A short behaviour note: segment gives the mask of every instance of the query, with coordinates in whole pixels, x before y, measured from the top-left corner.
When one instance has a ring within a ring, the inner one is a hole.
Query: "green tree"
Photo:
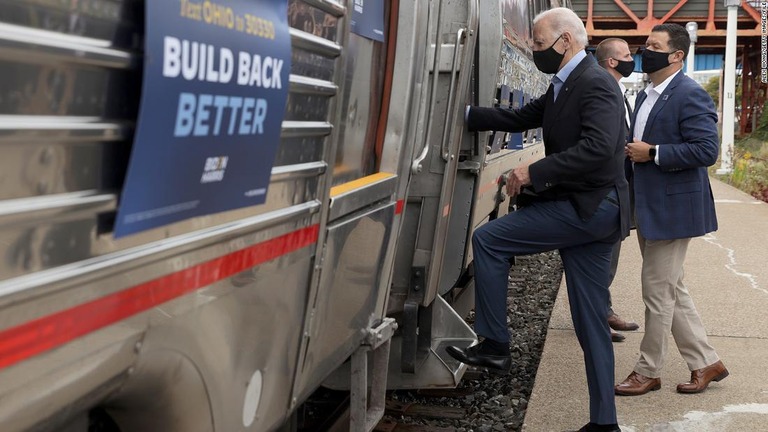
[[[719,83],[720,79],[719,76],[712,76],[709,80],[704,86],[705,89],[711,97],[714,102],[716,108],[719,104]]]
[[[705,91],[706,90],[713,100],[716,108],[719,106],[719,98],[720,76],[712,76],[709,80],[704,86]],[[736,80],[735,103],[737,111],[741,105],[742,91],[741,79],[742,79],[740,75],[737,75]]]
[[[752,132],[754,136],[764,141],[768,141],[768,102],[766,102],[763,107],[761,115],[757,123],[756,130]]]

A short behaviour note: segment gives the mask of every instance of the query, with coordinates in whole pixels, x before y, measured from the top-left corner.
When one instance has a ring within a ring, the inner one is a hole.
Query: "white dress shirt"
[[[640,107],[637,110],[636,120],[633,137],[636,140],[642,140],[643,136],[650,112],[655,104],[666,88],[675,76],[680,73],[680,69],[657,86],[651,83],[644,90],[647,96]],[[658,144],[656,154],[654,161],[659,166],[659,157]]]
[[[625,104],[628,104],[626,94],[627,90],[624,84],[619,81],[618,83],[621,93],[622,93]],[[627,105],[625,105],[625,121],[627,126],[631,124],[631,114],[628,109]],[[627,130],[627,135],[629,132],[629,130]]]
[[[581,50],[574,55],[551,79],[551,83],[553,86],[553,99],[555,102],[563,85],[573,71],[587,55],[585,50]]]

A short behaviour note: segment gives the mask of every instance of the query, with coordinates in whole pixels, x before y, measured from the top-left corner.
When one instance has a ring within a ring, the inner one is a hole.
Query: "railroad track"
[[[385,415],[373,432],[443,432],[456,431],[455,427],[447,427],[424,424],[424,422],[438,420],[460,420],[470,415],[467,409],[462,407],[446,405],[446,401],[455,400],[454,405],[458,405],[459,400],[475,392],[474,388],[466,387],[460,387],[453,389],[427,389],[411,391],[421,402],[404,402],[395,398],[398,392],[390,392],[386,405]],[[487,373],[477,370],[468,370],[464,376],[464,380],[475,380],[482,379]]]
[[[471,368],[466,371],[458,389],[397,390],[388,393],[385,415],[373,431],[378,432],[444,432],[457,430],[520,431],[546,333],[549,317],[562,276],[562,270],[559,258],[555,252],[518,258],[509,275],[508,314],[512,337],[511,342],[513,370],[508,376],[494,376],[485,371]],[[298,432],[349,432],[348,392],[323,391],[313,396],[305,406]],[[473,312],[469,318],[470,323],[474,317]]]

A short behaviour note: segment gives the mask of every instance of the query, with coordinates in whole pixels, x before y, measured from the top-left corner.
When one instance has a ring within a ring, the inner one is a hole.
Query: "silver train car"
[[[462,319],[473,306],[471,234],[476,227],[513,209],[500,176],[520,163],[544,156],[540,134],[466,133],[462,111],[466,104],[518,106],[545,91],[548,82],[531,63],[528,42],[532,17],[541,10],[564,3],[545,0],[393,0],[384,2],[385,42],[375,42],[352,32],[350,15],[358,0],[290,0],[287,8],[291,47],[290,90],[265,204],[193,218],[116,239],[113,230],[139,113],[144,51],[144,0],[0,0],[0,415],[0,431],[86,431],[93,409],[104,410],[121,431],[262,431],[290,429],[295,410],[320,386],[352,391],[351,430],[371,430],[382,413],[386,388],[453,387],[466,367],[445,356],[444,345],[474,343],[475,335]]]

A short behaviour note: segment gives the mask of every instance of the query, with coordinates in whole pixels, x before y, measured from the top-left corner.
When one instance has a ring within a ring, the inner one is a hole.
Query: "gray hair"
[[[583,50],[588,44],[588,38],[586,30],[583,23],[576,13],[570,9],[562,7],[558,7],[541,12],[533,20],[534,25],[539,21],[545,18],[549,19],[550,28],[557,36],[567,31],[573,35],[575,42],[580,45]]]

